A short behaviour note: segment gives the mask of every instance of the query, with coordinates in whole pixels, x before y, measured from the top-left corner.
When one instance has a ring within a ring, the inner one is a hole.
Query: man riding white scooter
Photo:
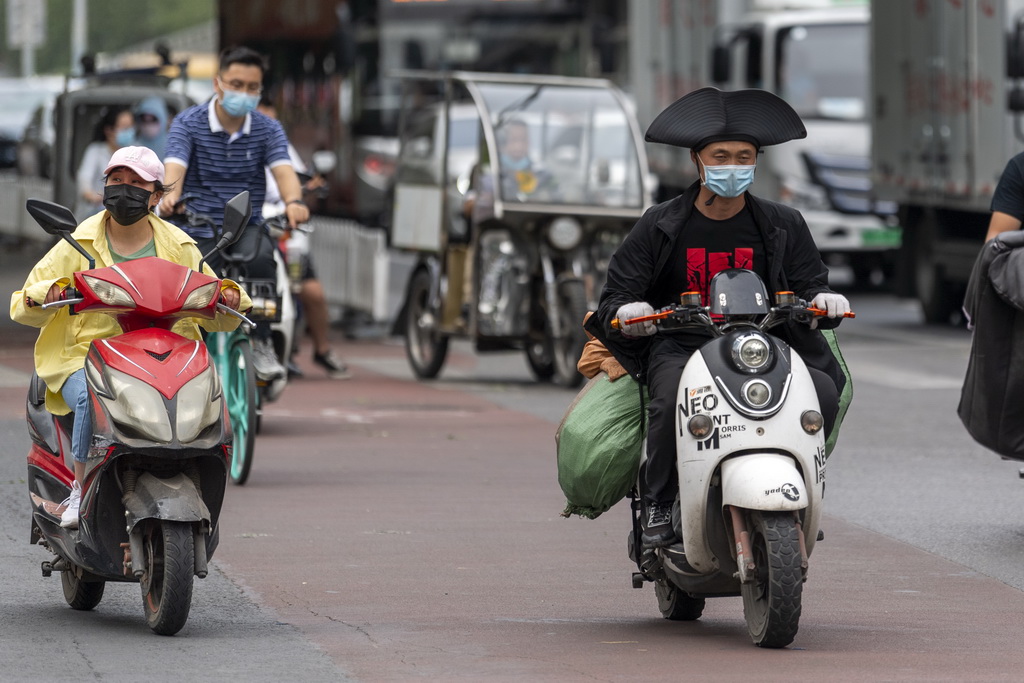
[[[659,329],[650,321],[612,328],[612,319],[623,321],[654,313],[655,309],[678,303],[682,292],[700,292],[702,304],[707,305],[708,284],[715,274],[727,268],[745,268],[756,272],[772,292],[790,291],[828,313],[815,327],[787,323],[775,333],[798,351],[810,370],[828,435],[834,427],[847,377],[821,330],[833,328],[851,310],[847,299],[829,288],[827,270],[798,210],[752,196],[747,190],[752,181],[760,148],[807,136],[799,116],[785,101],[763,90],[724,92],[708,87],[682,97],[660,114],[647,131],[646,140],[689,148],[700,179],[681,195],[646,211],[611,259],[598,310],[585,327],[605,344],[630,374],[649,389],[647,450],[642,541],[645,547],[664,547],[679,541],[670,513],[679,488],[675,474],[677,393],[682,370],[693,352],[710,339],[705,333],[690,330],[654,335]]]

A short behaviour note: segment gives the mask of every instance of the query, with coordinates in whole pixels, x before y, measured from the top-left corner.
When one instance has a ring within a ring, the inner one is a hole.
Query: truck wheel
[[[753,582],[741,584],[744,613],[749,633],[755,645],[768,648],[780,648],[791,644],[797,632],[801,608],[803,577],[799,535],[792,513],[753,512],[750,517],[751,549],[756,573]]]
[[[421,379],[433,379],[438,375],[446,359],[450,339],[440,331],[440,311],[432,307],[431,298],[432,279],[428,270],[420,268],[416,271],[410,281],[407,298],[407,315],[405,341],[406,354],[414,374]]]
[[[932,324],[950,324],[951,316],[957,311],[958,305],[952,294],[952,288],[946,279],[942,268],[928,258],[920,261],[916,267],[916,287],[923,314],[926,322]]]

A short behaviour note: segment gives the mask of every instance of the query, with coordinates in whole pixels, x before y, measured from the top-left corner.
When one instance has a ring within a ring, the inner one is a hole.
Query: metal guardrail
[[[317,216],[311,216],[310,225],[314,230],[310,237],[311,253],[315,270],[324,287],[328,305],[370,314],[373,322],[385,322],[389,320],[388,295],[390,258],[384,231],[377,228],[369,228],[355,221]]]

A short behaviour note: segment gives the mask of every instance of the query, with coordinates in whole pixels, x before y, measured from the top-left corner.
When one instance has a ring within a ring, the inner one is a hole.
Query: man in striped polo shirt
[[[260,224],[266,187],[264,166],[270,168],[286,206],[286,215],[292,227],[309,219],[309,212],[302,200],[301,185],[291,163],[284,131],[277,121],[254,111],[260,97],[265,69],[262,56],[249,48],[238,47],[225,49],[220,56],[219,71],[213,82],[215,95],[209,102],[186,109],[174,119],[168,134],[165,164],[168,190],[160,206],[163,216],[173,213],[181,196],[189,195],[188,209],[220,220],[227,201],[240,192],[249,190],[252,207],[251,223]],[[230,250],[239,253],[256,253],[257,257],[246,266],[247,277],[277,281],[273,252],[275,246],[266,231],[249,228]],[[287,372],[274,354],[269,323],[260,323],[253,332],[254,366],[258,376],[266,382],[283,376]],[[196,240],[202,253],[207,253],[216,242],[210,228],[190,226],[186,223],[180,227]],[[210,259],[210,266],[220,273],[224,262],[216,255]]]

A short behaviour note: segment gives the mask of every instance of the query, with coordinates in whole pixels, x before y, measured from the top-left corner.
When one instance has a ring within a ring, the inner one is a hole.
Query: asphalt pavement
[[[58,579],[40,579],[37,566],[47,553],[28,544],[22,458],[27,442],[21,409],[34,331],[3,321],[4,348],[0,349],[0,434],[4,464],[0,474],[0,569],[7,577],[0,599],[0,667],[6,681],[87,676],[99,680],[181,680],[177,660],[201,663],[188,674],[211,680],[367,680],[579,681],[681,680],[978,681],[1019,680],[1024,662],[1018,639],[1024,600],[1020,584],[1020,515],[1013,507],[1017,482],[1000,479],[1007,466],[965,439],[951,410],[966,342],[962,330],[921,329],[908,303],[881,298],[853,302],[881,321],[869,326],[847,325],[844,347],[859,384],[839,449],[830,463],[823,541],[814,550],[797,640],[787,651],[767,652],[749,645],[738,598],[713,599],[697,623],[662,620],[651,588],[633,590],[625,547],[629,509],[622,503],[595,520],[563,519],[554,463],[553,429],[575,392],[531,382],[520,353],[478,356],[457,343],[438,382],[413,382],[400,342],[385,339],[335,342],[355,373],[349,382],[328,381],[309,361],[307,343],[300,361],[308,373],[267,409],[249,484],[228,489],[212,577],[197,583],[193,616],[178,637],[160,638],[147,633],[133,585],[112,586],[96,611],[76,614],[63,604]],[[38,254],[4,253],[0,281],[16,289]],[[59,660],[33,658],[40,645],[71,644]],[[136,645],[147,654],[147,668],[139,675],[123,653]]]

